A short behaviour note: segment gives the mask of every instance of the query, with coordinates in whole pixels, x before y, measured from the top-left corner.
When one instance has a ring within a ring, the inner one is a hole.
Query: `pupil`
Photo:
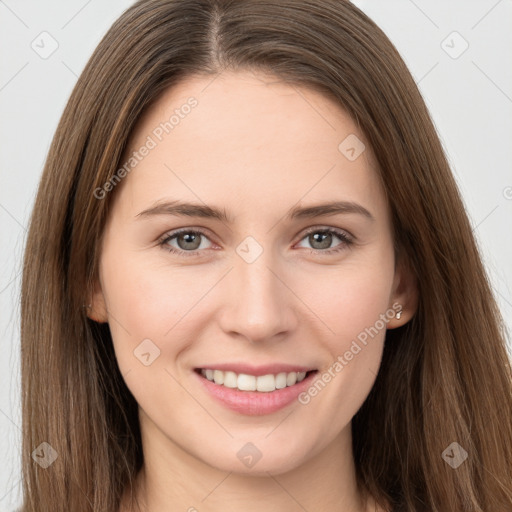
[[[322,249],[329,248],[329,247],[331,243],[332,234],[328,233],[314,233],[312,237],[315,243],[316,242],[320,242],[320,247],[316,247]]]
[[[199,239],[199,236],[193,233],[187,233],[178,237],[178,244],[180,248],[189,249],[196,249],[199,247],[200,243],[198,243]],[[184,239],[184,244],[180,243],[181,239]],[[192,244],[192,246],[189,245]],[[184,245],[184,247],[181,246]],[[195,241],[195,246],[194,244]]]

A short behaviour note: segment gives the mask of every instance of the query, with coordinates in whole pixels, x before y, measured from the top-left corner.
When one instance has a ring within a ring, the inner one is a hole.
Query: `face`
[[[390,214],[369,143],[348,114],[334,102],[314,90],[288,85],[269,75],[225,72],[216,78],[193,76],[167,91],[139,120],[125,157],[127,174],[114,189],[115,197],[102,240],[99,275],[91,316],[98,321],[108,321],[120,370],[139,405],[142,436],[158,444],[161,453],[185,454],[194,460],[225,471],[278,474],[296,468],[350,434],[351,420],[372,388],[380,364],[386,328],[393,328],[407,321],[406,310],[399,321],[394,313],[406,304],[405,277],[395,267]]]

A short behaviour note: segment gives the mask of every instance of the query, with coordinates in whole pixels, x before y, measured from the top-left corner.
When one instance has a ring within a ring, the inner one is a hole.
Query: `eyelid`
[[[162,236],[158,238],[157,242],[160,247],[166,248],[172,252],[179,252],[183,253],[187,255],[194,255],[201,252],[205,252],[203,250],[185,251],[178,249],[165,247],[168,241],[175,238],[183,233],[191,233],[200,235],[209,240],[213,244],[215,244],[209,232],[206,228],[198,227],[183,227],[185,228],[180,228],[166,232]]]
[[[338,235],[342,235],[354,242],[356,241],[356,237],[352,233],[345,229],[332,226],[322,225],[315,225],[317,226],[308,227],[305,231],[301,231],[302,237],[299,239],[302,240],[306,236],[313,232],[329,231],[334,233]]]
[[[186,227],[168,231],[158,239],[158,245],[172,253],[188,256],[200,256],[205,251],[197,249],[192,251],[186,251],[172,247],[166,246],[167,242],[183,233],[191,233],[200,235],[215,243],[210,239],[212,238],[207,229],[202,227]],[[327,232],[332,233],[342,241],[341,245],[347,248],[356,241],[356,237],[345,229],[339,228],[333,226],[319,225],[311,226],[300,232],[301,236],[297,242],[298,244],[311,233],[322,232]],[[335,247],[326,250],[303,248],[311,253],[328,255],[343,250]]]

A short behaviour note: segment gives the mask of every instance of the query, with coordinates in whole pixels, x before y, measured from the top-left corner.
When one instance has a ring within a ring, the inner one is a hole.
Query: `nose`
[[[296,308],[298,303],[287,282],[287,274],[285,269],[277,264],[270,251],[264,251],[255,261],[248,263],[242,258],[235,254],[234,267],[227,277],[225,285],[226,297],[220,316],[220,324],[223,331],[229,335],[244,338],[254,343],[260,343],[266,341],[275,341],[279,337],[283,338],[296,328],[298,318]]]

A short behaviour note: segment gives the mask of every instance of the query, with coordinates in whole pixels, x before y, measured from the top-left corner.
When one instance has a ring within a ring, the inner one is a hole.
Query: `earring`
[[[398,319],[400,319],[402,314],[402,310],[399,310],[396,314],[396,319],[400,320]]]

